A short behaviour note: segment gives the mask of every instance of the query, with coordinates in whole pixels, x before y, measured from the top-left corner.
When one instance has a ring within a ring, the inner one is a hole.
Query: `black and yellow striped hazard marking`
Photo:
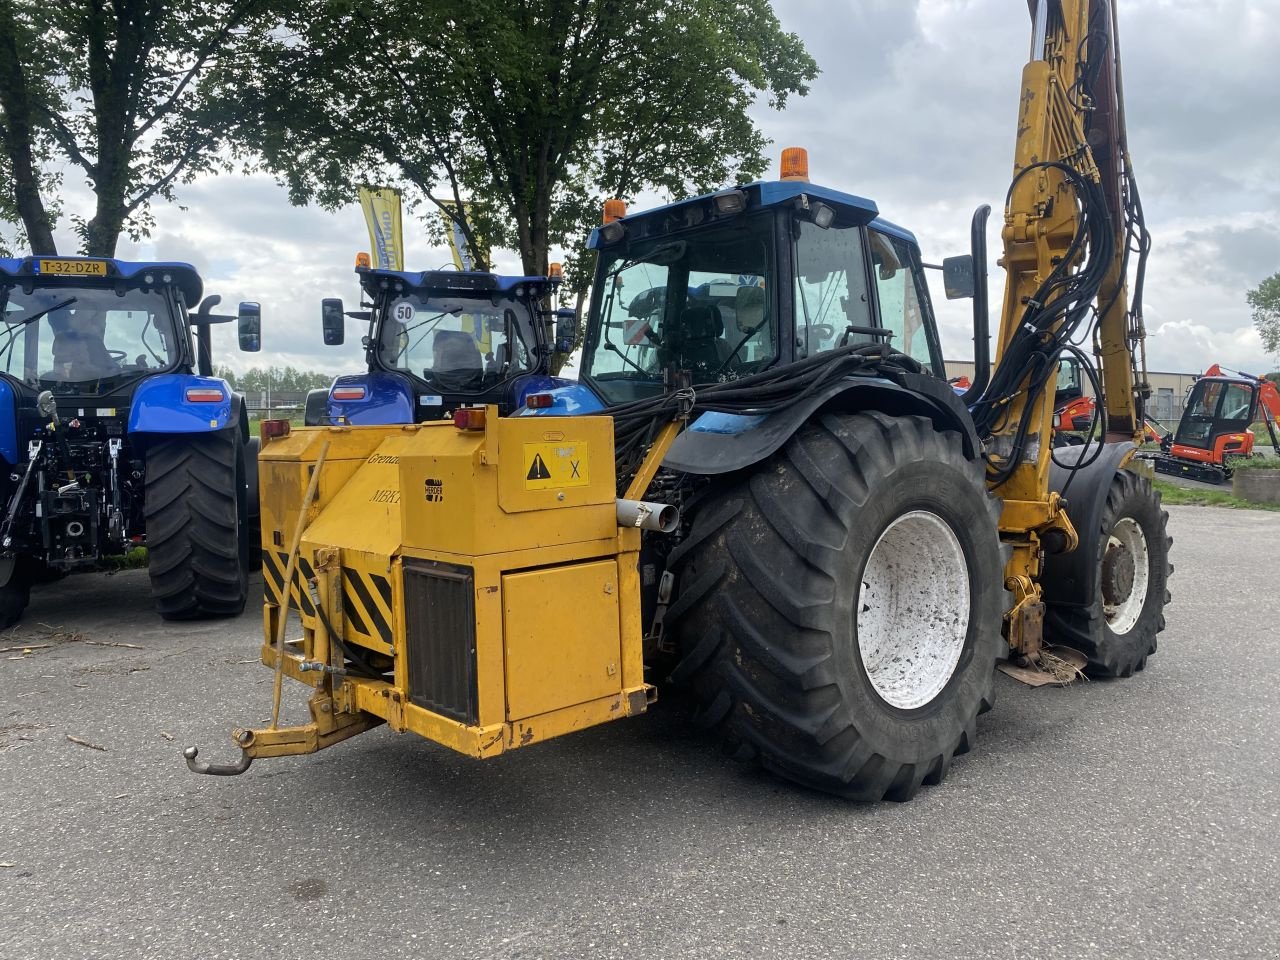
[[[349,628],[355,632],[388,645],[392,645],[392,591],[390,582],[383,576],[363,572],[344,566],[342,570],[343,578],[343,602],[344,612]]]
[[[382,575],[366,573],[344,566],[342,570],[343,588],[342,592],[343,608],[349,631],[392,646],[392,590],[390,582]],[[267,602],[280,605],[288,554],[281,552],[263,551],[264,594]],[[313,568],[305,558],[299,556],[290,593],[290,606],[301,611],[304,616],[313,617],[315,612],[306,583],[315,576]]]
[[[266,601],[278,605],[283,605],[281,599],[288,559],[288,553],[263,550],[262,554],[264,591]],[[292,588],[290,592],[291,607],[298,609],[305,616],[314,616],[315,611],[306,587],[307,581],[314,577],[314,570],[306,559],[300,556],[295,568]]]

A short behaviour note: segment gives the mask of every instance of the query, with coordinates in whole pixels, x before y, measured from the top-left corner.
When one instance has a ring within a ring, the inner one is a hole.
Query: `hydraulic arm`
[[[1145,362],[1135,351],[1142,342],[1140,291],[1143,262],[1149,244],[1126,151],[1115,12],[1109,0],[1033,0],[1032,58],[1023,71],[1013,179],[1007,198],[1002,236],[1007,277],[993,379],[973,410],[980,435],[989,436],[988,482],[1004,500],[1001,535],[1013,549],[1005,583],[1017,596],[1008,638],[1016,651],[1034,657],[1039,649],[1042,614],[1039,585],[1043,555],[1071,551],[1079,543],[1060,494],[1051,490],[1053,381],[1064,353],[1079,359],[1099,395],[1106,441],[1142,441]],[[1139,253],[1137,290],[1132,305],[1126,288],[1130,249]],[[1103,452],[1095,446],[1072,469],[1083,469]],[[1101,372],[1082,347],[1091,341]]]

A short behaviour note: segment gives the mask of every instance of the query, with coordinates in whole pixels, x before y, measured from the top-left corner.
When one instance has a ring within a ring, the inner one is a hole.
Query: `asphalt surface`
[[[7,960],[155,957],[477,958],[482,957],[1274,958],[1280,954],[1280,664],[1268,656],[1280,514],[1187,507],[1171,509],[1176,568],[1167,631],[1147,670],[1133,679],[1033,690],[1000,676],[997,709],[981,718],[977,750],[955,762],[947,781],[906,804],[853,805],[800,790],[723,758],[672,706],[485,762],[470,761],[415,738],[377,730],[315,756],[260,762],[240,778],[196,777],[182,765],[180,747],[195,742],[212,758],[231,759],[228,730],[269,716],[269,672],[253,662],[261,623],[252,611],[234,621],[170,627],[150,613],[144,572],[69,579],[38,592],[22,625],[0,647],[29,644],[32,652],[0,652],[0,956]]]

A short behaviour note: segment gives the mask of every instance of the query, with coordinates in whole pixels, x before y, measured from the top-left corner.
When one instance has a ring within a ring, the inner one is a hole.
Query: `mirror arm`
[[[976,209],[971,222],[971,247],[974,264],[973,269],[974,292],[973,303],[974,353],[975,373],[971,387],[960,398],[967,408],[981,397],[989,382],[991,373],[988,295],[986,227],[991,210],[990,205],[983,204]]]

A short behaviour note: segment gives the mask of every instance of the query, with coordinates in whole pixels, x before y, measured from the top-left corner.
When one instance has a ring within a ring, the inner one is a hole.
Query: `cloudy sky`
[[[1145,295],[1150,369],[1197,372],[1214,361],[1248,370],[1272,367],[1252,328],[1244,292],[1280,267],[1280,0],[1118,0],[1131,149],[1155,246]],[[809,147],[813,180],[877,200],[883,215],[916,231],[927,261],[967,251],[970,212],[985,201],[999,210],[1011,171],[1016,100],[1029,40],[1029,21],[1023,0],[774,0],[784,26],[800,35],[823,71],[807,98],[794,100],[784,114],[759,107],[756,118],[777,149],[794,144]],[[223,176],[181,188],[182,209],[157,207],[153,240],[138,247],[123,241],[118,256],[188,260],[202,270],[208,291],[223,294],[224,304],[253,298],[263,302],[264,352],[257,357],[236,354],[232,330],[216,328],[218,358],[240,368],[263,361],[340,371],[359,367],[358,335],[341,348],[324,348],[319,335],[319,300],[327,295],[356,300],[353,253],[369,246],[362,216],[354,205],[336,213],[292,206],[270,178]],[[948,357],[972,357],[968,303],[948,303],[935,291]],[[406,222],[408,267],[432,269],[449,261],[446,250],[431,247],[420,223]],[[998,316],[1003,274],[993,262],[999,248],[998,212],[990,233],[993,317]],[[498,252],[497,268],[518,273],[518,257]],[[58,238],[63,250],[75,249],[66,233]],[[77,205],[75,185],[69,185],[68,207]]]

